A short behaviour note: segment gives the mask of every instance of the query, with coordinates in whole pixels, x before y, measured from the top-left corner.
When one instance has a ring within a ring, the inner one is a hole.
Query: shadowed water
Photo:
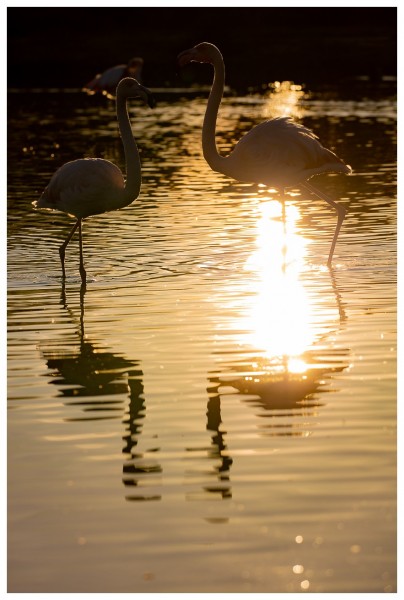
[[[239,183],[211,171],[202,158],[200,136],[207,95],[161,94],[153,111],[135,101],[130,103],[131,124],[141,152],[143,183],[138,201],[125,209],[88,219],[84,224],[84,254],[88,277],[87,290],[80,287],[77,238],[73,239],[66,252],[66,283],[62,282],[58,248],[72,225],[67,215],[35,212],[32,206],[58,165],[81,156],[102,156],[125,168],[112,102],[74,92],[9,94],[8,259],[8,422],[9,592],[394,592],[396,588],[396,117],[394,96],[388,87],[342,98],[330,91],[308,95],[298,86],[272,86],[266,95],[226,96],[219,113],[217,142],[224,153],[253,125],[270,116],[293,114],[353,167],[353,176],[319,176],[312,182],[349,209],[336,246],[333,270],[325,266],[337,216],[325,203],[296,188],[289,191],[284,204],[275,190]]]

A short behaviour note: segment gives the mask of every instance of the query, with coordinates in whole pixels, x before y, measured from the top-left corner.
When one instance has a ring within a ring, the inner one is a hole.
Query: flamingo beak
[[[147,95],[147,102],[149,107],[153,109],[156,105],[156,101],[152,93],[150,91]]]
[[[150,90],[144,86],[143,86],[139,84],[139,88],[142,93],[143,91],[143,98],[150,108],[154,108],[156,106],[156,102],[154,97]]]

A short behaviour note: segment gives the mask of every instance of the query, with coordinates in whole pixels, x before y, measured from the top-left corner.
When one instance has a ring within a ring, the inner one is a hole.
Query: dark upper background
[[[396,75],[397,8],[330,8],[269,8],[213,8],[149,7],[127,8],[8,8],[8,87],[80,87],[97,73],[113,65],[125,62],[133,56],[142,56],[145,61],[143,75],[145,84],[152,87],[185,85],[176,67],[176,57],[179,52],[204,40],[214,43],[221,49],[226,65],[226,83],[239,91],[276,80],[287,80],[307,84],[328,83],[341,85],[358,76],[367,76],[376,83],[384,75]],[[211,68],[194,72],[198,83],[211,81]],[[191,81],[194,76],[191,69],[185,77],[185,81]]]

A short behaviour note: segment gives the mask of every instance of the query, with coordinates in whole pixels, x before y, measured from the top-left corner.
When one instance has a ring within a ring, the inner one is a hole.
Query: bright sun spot
[[[305,93],[301,86],[289,81],[284,81],[282,82],[276,81],[269,85],[269,92],[267,96],[267,101],[264,114],[267,118],[282,117],[290,116],[300,120],[303,117],[304,111],[302,103]]]
[[[255,347],[264,350],[269,357],[280,356],[298,357],[308,346],[313,340],[313,333],[310,327],[310,312],[311,308],[308,294],[301,281],[300,272],[302,261],[305,255],[307,242],[300,233],[298,226],[300,214],[297,206],[286,203],[284,221],[281,202],[271,201],[260,205],[261,215],[257,222],[256,249],[247,262],[245,268],[251,275],[251,284],[254,301],[250,305],[245,317],[246,321],[244,330],[250,332],[250,344]],[[304,363],[296,359],[288,365],[296,372],[305,372]]]

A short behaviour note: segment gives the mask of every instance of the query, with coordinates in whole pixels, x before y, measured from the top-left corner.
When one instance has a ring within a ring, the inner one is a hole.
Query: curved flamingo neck
[[[219,52],[212,61],[214,69],[214,78],[209,97],[204,119],[202,131],[202,142],[203,154],[205,159],[211,168],[215,171],[224,172],[226,158],[220,155],[217,148],[215,138],[216,125],[218,112],[224,90],[225,76],[225,70],[223,58]]]
[[[126,165],[125,201],[123,207],[127,205],[137,198],[140,192],[141,178],[141,164],[138,149],[132,131],[127,109],[127,99],[118,94],[116,101],[116,110],[118,123],[124,149]]]

